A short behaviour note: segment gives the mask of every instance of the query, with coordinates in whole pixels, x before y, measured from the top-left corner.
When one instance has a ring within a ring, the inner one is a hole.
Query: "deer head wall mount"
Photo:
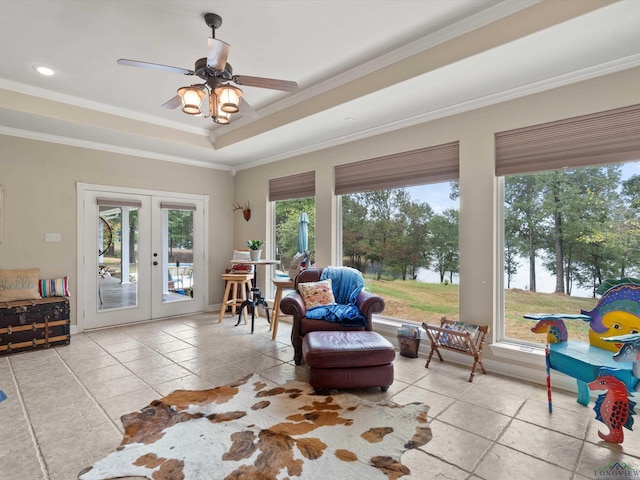
[[[237,201],[232,204],[233,210],[234,211],[241,210],[243,214],[245,220],[247,221],[251,218],[251,214],[250,203],[248,200],[245,204],[241,204]]]

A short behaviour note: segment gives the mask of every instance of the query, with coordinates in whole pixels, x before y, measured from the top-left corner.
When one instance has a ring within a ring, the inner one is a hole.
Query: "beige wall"
[[[236,192],[246,192],[245,197],[261,209],[268,192],[268,179],[312,170],[316,171],[316,258],[319,265],[337,264],[337,253],[335,226],[335,199],[333,195],[334,165],[460,140],[460,320],[478,324],[493,323],[500,308],[500,268],[497,239],[496,179],[494,175],[494,134],[499,131],[640,103],[640,68],[622,72],[464,113],[344,145],[281,161],[277,163],[240,171],[236,178]],[[267,210],[257,213],[255,224],[236,223],[235,239],[243,239],[255,236],[269,238],[270,232],[265,221]],[[491,359],[491,350],[486,354]]]
[[[77,280],[77,238],[76,187],[77,182],[193,194],[209,195],[209,233],[208,246],[209,290],[207,300],[209,305],[218,304],[224,292],[219,277],[227,267],[233,245],[233,214],[231,210],[234,188],[233,178],[229,172],[180,164],[0,135],[0,183],[4,188],[4,242],[0,244],[0,268],[19,268],[38,267],[43,278],[65,275],[70,276],[72,324],[77,324],[76,300],[80,293]],[[62,233],[62,243],[44,243],[44,233]]]

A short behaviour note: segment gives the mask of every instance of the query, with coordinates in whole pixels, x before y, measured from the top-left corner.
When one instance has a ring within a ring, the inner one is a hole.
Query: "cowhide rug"
[[[401,406],[393,403],[373,403],[353,394],[317,395],[307,383],[295,381],[280,386],[254,374],[230,384],[203,391],[178,390],[136,412],[121,417],[125,432],[122,442],[116,450],[79,474],[80,480],[101,480],[132,476],[146,477],[153,480],[260,479],[396,479],[411,472],[400,460],[403,451],[425,445],[432,437],[427,417],[428,406],[418,403]]]

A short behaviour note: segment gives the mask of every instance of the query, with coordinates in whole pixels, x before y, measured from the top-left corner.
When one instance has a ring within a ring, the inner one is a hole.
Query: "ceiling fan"
[[[215,30],[222,25],[222,18],[214,13],[208,13],[204,15],[205,23],[212,29],[212,37],[208,37],[208,48],[207,57],[197,59],[193,70],[158,64],[127,59],[118,59],[117,64],[157,70],[199,77],[205,83],[186,86],[178,89],[177,95],[161,106],[172,110],[182,105],[182,112],[192,115],[202,115],[201,107],[202,101],[208,96],[209,104],[208,117],[218,124],[228,124],[230,120],[230,114],[240,112],[250,118],[257,115],[255,111],[246,101],[242,101],[242,90],[232,84],[278,90],[292,92],[298,89],[297,83],[292,81],[233,74],[233,69],[227,61],[230,49],[230,45],[223,41],[215,38]]]

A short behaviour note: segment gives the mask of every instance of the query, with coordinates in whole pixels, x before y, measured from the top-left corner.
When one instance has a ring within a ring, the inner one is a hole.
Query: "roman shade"
[[[503,132],[495,133],[496,159],[495,171],[497,176],[518,174],[565,168],[573,168],[640,160],[640,104],[606,111]]]
[[[195,211],[196,209],[196,205],[194,204],[185,204],[177,203],[165,202],[161,202],[159,206],[163,209],[182,210],[186,210]]]
[[[300,198],[315,197],[315,171],[311,171],[283,177],[280,177],[269,180],[269,201],[274,201]]]
[[[128,200],[105,198],[97,198],[97,203],[99,206],[112,207],[122,207],[141,208],[142,202],[138,200]]]
[[[459,141],[375,158],[347,164],[335,166],[335,191],[336,195],[403,187],[457,180],[459,176]]]

